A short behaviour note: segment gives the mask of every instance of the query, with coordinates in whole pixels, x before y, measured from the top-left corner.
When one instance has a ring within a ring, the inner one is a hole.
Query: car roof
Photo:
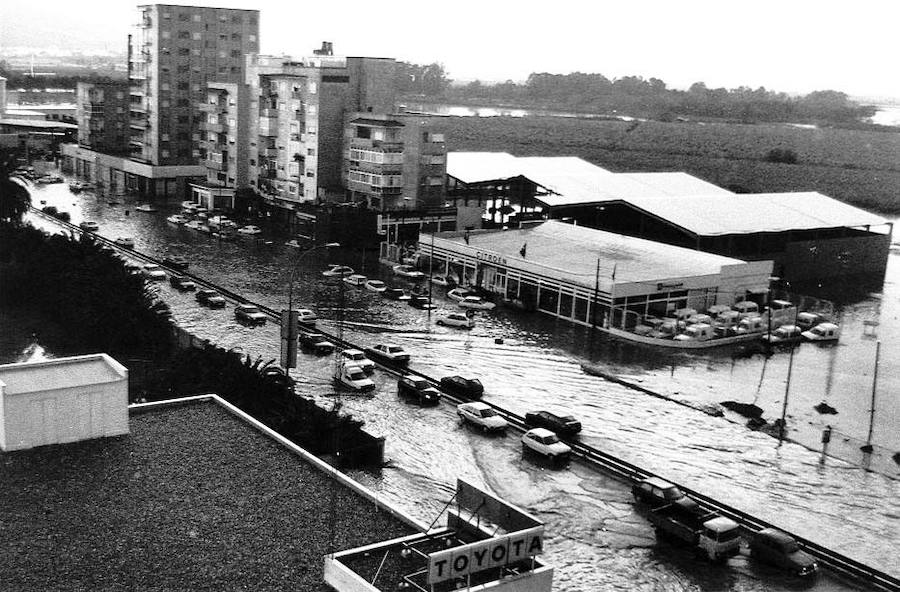
[[[765,528],[756,533],[756,537],[764,537],[782,543],[786,543],[795,542],[795,539],[791,536],[784,532],[774,528]]]
[[[645,479],[641,482],[653,486],[665,489],[666,488],[674,486],[675,485],[661,478],[657,477],[652,477]]]
[[[732,519],[719,516],[704,523],[705,527],[715,532],[721,532],[726,530],[730,530],[736,527],[737,525]]]
[[[460,407],[464,406],[468,408],[475,409],[487,409],[491,407],[483,402],[470,402],[468,403],[464,403],[460,405]]]
[[[343,350],[343,353],[348,354],[362,354],[364,353],[360,350],[350,348],[352,349],[347,349]]]
[[[555,435],[554,432],[544,428],[534,428],[527,431],[529,432],[526,432],[535,436],[544,437],[551,436]]]

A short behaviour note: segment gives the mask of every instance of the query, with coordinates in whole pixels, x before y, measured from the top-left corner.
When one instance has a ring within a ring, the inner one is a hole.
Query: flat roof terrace
[[[291,450],[210,400],[131,411],[131,436],[74,443],[0,455],[0,587],[11,590],[204,589],[331,590],[323,581],[323,557],[329,550],[331,499],[337,504],[334,549],[352,548],[419,531],[333,479]]]

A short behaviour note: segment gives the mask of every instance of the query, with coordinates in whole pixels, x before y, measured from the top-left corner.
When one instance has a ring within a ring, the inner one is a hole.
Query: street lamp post
[[[292,264],[288,292],[288,308],[281,311],[281,364],[289,376],[291,368],[296,367],[298,328],[298,312],[293,309],[293,291],[297,270],[301,262],[310,254],[321,249],[336,248],[341,246],[336,241],[315,246],[301,253]]]

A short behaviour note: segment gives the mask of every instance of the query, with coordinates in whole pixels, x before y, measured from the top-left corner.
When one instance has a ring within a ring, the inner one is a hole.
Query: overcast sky
[[[603,0],[566,0],[544,1],[478,0],[361,2],[346,0],[319,2],[260,0],[195,0],[194,5],[260,9],[261,13],[261,52],[307,55],[324,40],[333,41],[337,55],[374,55],[419,63],[442,62],[453,79],[523,80],[532,72],[599,72],[611,78],[633,75],[660,78],[673,87],[685,87],[702,80],[710,87],[759,86],[792,93],[831,88],[852,94],[900,97],[900,80],[891,64],[898,53],[900,3],[893,0],[844,2],[795,0],[634,0],[614,2]],[[23,46],[91,50],[124,48],[129,25],[137,21],[135,3],[125,0],[0,0],[0,58],[7,47]]]

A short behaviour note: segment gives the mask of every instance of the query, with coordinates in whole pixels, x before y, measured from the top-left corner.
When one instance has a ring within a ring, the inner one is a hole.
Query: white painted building
[[[128,377],[126,368],[106,354],[92,354],[36,362],[0,365],[0,449],[7,451],[20,450],[42,446],[125,434],[129,433],[128,410]]]

